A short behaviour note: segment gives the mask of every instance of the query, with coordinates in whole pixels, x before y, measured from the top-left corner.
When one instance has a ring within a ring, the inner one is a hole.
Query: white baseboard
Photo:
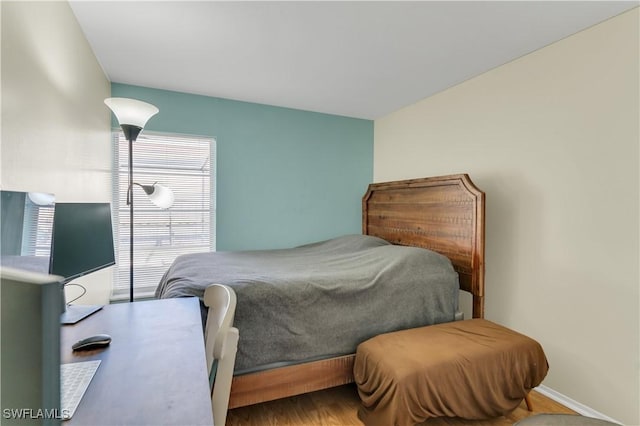
[[[561,404],[583,416],[595,418],[615,423],[622,425],[622,423],[570,398],[565,395],[550,388],[544,385],[540,385],[534,389],[541,394]]]

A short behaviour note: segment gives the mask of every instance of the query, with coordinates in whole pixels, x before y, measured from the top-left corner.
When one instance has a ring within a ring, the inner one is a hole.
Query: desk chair
[[[230,391],[236,356],[239,333],[238,328],[232,327],[236,306],[236,295],[232,289],[224,285],[214,284],[205,289],[204,303],[208,308],[208,315],[205,330],[205,342],[207,363],[212,389],[212,407],[215,426],[223,426],[226,421]]]

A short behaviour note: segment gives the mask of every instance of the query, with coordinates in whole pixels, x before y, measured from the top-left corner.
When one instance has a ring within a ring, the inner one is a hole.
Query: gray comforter
[[[236,374],[282,365],[355,352],[357,344],[380,333],[454,320],[458,305],[458,278],[448,258],[429,250],[393,245],[379,238],[360,235],[350,235],[289,249],[235,252],[219,252],[191,254],[178,257],[166,272],[155,293],[160,298],[195,296],[202,298],[205,288],[214,282],[233,287],[237,295],[237,306],[234,325],[239,329],[240,335],[236,365]]]

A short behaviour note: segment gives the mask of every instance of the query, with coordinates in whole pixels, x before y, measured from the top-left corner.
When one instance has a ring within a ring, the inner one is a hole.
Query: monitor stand
[[[98,305],[67,305],[65,310],[61,316],[61,324],[67,325],[76,323],[101,309],[104,306]]]

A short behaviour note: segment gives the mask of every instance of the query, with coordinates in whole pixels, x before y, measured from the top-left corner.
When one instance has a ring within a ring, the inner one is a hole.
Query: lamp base
[[[61,316],[61,324],[67,325],[70,324],[74,324],[103,308],[103,306],[99,305],[68,305],[64,311]]]

